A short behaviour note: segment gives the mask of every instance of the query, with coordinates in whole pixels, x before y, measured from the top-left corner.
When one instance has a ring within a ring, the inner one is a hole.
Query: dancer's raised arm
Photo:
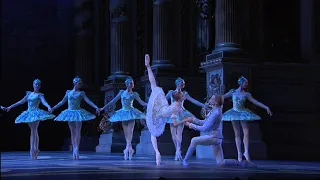
[[[153,90],[157,87],[155,78],[150,65],[150,58],[149,54],[146,54],[145,57],[145,66],[147,67],[148,75],[151,87],[151,90]]]

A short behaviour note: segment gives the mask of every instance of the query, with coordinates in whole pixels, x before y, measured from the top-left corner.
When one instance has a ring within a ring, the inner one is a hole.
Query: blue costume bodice
[[[80,104],[81,106],[81,101],[83,98],[82,93],[83,93],[82,91],[78,92],[69,93],[72,91],[68,90],[67,94],[68,98],[68,109],[73,110],[77,110],[81,109]]]
[[[27,93],[28,97],[27,96],[28,106],[28,110],[32,110],[39,109],[39,105],[41,101],[40,96],[44,96],[43,95],[42,93],[33,93],[28,91]]]
[[[245,110],[245,103],[247,99],[247,93],[235,93],[235,91],[232,95],[233,107],[233,109],[237,111],[241,111]]]
[[[121,99],[122,109],[127,110],[135,108],[133,106],[133,102],[136,97],[139,96],[137,92],[129,93],[123,93],[126,91],[122,91],[121,95]]]

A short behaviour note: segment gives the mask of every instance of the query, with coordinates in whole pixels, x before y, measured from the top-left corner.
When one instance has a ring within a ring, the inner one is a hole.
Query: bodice
[[[124,93],[124,91],[121,95],[121,99],[122,109],[130,109],[134,108],[133,106],[133,102],[135,98],[137,95],[137,93],[136,92],[130,93]]]
[[[165,108],[163,108],[162,113],[163,117],[171,117],[171,115],[179,115],[179,114],[182,109],[180,104],[175,102],[173,103],[172,103],[168,106]]]
[[[82,92],[75,92],[71,93],[71,91],[69,91],[67,92],[68,100],[68,109],[73,110],[77,110],[81,109],[80,104],[81,106],[81,100],[83,99]]]
[[[235,110],[245,110],[245,103],[247,99],[247,93],[234,93],[232,94],[233,108]]]
[[[174,91],[172,90],[170,97],[171,103],[175,102],[175,100],[172,96],[172,95]],[[181,103],[182,109],[186,109],[184,107],[184,99]],[[187,92],[185,91],[184,90],[183,95],[186,96]]]
[[[28,98],[27,96],[28,106],[28,110],[34,110],[39,108],[39,105],[41,101],[40,96],[43,94],[39,93],[35,93],[27,92]]]

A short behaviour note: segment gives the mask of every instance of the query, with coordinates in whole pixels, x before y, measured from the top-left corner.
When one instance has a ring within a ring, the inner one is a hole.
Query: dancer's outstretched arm
[[[68,98],[68,92],[70,91],[66,91],[64,98],[56,105],[53,107],[50,113],[54,112],[53,111],[61,106],[66,102],[67,102]]]
[[[185,95],[186,99],[194,104],[203,108],[205,107],[205,104],[202,103],[193,98],[186,92]]]
[[[49,112],[51,111],[51,107],[47,102],[44,96],[44,94],[40,94],[40,99],[43,105],[47,107]]]
[[[247,99],[257,106],[261,108],[265,109],[270,116],[272,115],[272,113],[268,106],[267,106],[253,98],[251,94],[249,93],[247,93]]]
[[[157,87],[155,78],[150,65],[150,58],[149,54],[146,54],[145,57],[145,66],[147,67],[148,75],[151,87],[152,92],[156,87]]]
[[[106,107],[107,108],[109,105],[114,104],[121,98],[121,94],[125,91],[124,90],[120,90],[118,94],[117,93],[116,97],[113,98],[115,99],[113,99],[102,108],[100,108],[100,111],[104,111]]]
[[[139,103],[141,105],[145,107],[147,106],[147,103],[143,101],[140,97],[140,96],[136,91],[135,94],[135,98]]]
[[[233,89],[230,90],[230,91],[225,94],[224,95],[224,99],[231,97],[235,90]]]
[[[8,113],[11,109],[23,104],[26,102],[27,102],[27,98],[29,93],[27,91],[27,94],[24,98],[12,105],[7,108],[6,109]]]
[[[87,97],[85,92],[83,92],[81,93],[84,100],[84,101],[96,110],[96,114],[99,115],[100,115],[100,111],[98,107]]]

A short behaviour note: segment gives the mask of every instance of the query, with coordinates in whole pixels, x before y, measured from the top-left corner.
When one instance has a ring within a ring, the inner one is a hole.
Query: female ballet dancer
[[[85,110],[80,107],[82,98],[87,104],[96,109],[96,112],[98,116],[100,113],[99,109],[86,95],[84,91],[80,91],[80,89],[82,85],[82,80],[78,77],[77,77],[73,79],[73,83],[74,87],[72,90],[67,90],[65,95],[63,99],[57,105],[52,108],[52,112],[61,106],[66,102],[68,101],[68,109],[63,111],[53,120],[58,121],[68,122],[69,127],[71,135],[71,139],[73,150],[73,159],[79,159],[79,149],[81,137],[81,133],[82,121],[86,121],[91,120],[96,118],[97,117],[93,114]]]
[[[131,77],[127,77],[125,81],[126,86],[126,90],[120,90],[116,97],[112,100],[106,105],[102,108],[99,110],[102,111],[109,106],[109,105],[114,104],[120,99],[121,99],[122,108],[121,109],[116,111],[109,119],[110,122],[117,122],[121,121],[126,141],[126,147],[123,151],[124,155],[124,159],[127,160],[127,159],[131,160],[134,152],[134,150],[131,143],[132,142],[133,132],[135,124],[135,120],[138,119],[145,119],[145,114],[133,107],[133,101],[136,100],[143,106],[146,107],[147,105],[148,104],[143,101],[142,101],[138,93],[133,91],[134,86],[134,82],[132,78]]]
[[[156,154],[156,165],[160,165],[161,160],[161,156],[157,144],[157,139],[164,131],[165,126],[169,118],[177,118],[177,116],[183,117],[182,112],[182,102],[185,98],[182,93],[174,92],[173,91],[172,96],[175,101],[169,105],[164,93],[162,89],[156,85],[156,81],[150,66],[150,58],[147,53],[145,56],[145,66],[147,67],[148,75],[151,87],[151,94],[148,103],[147,107],[146,122],[148,128],[151,134],[151,138],[152,144]]]
[[[222,121],[231,121],[234,130],[235,136],[235,140],[238,153],[238,161],[242,161],[243,154],[248,162],[250,162],[249,149],[249,128],[248,121],[259,120],[262,118],[255,114],[250,110],[245,108],[245,101],[248,100],[257,106],[265,109],[271,117],[272,113],[269,108],[265,105],[259,102],[251,96],[251,94],[245,91],[248,85],[248,81],[245,77],[241,76],[238,81],[239,88],[235,90],[233,89],[224,95],[224,98],[232,97],[233,108],[227,111],[223,114]],[[244,137],[243,138],[244,148],[245,152],[242,154],[241,150],[240,127],[240,123],[243,130]]]
[[[181,151],[182,135],[184,127],[184,124],[179,124],[181,125],[175,126],[173,124],[173,119],[171,118],[169,118],[168,122],[166,122],[170,124],[170,129],[172,137],[173,142],[175,146],[176,151],[175,156],[175,160],[182,160]],[[178,77],[175,82],[176,86],[176,89],[174,90],[169,90],[166,96],[166,98],[171,100],[171,104],[172,103],[175,101],[172,96],[172,94],[177,92],[183,94],[185,98],[194,104],[203,108],[204,108],[205,105],[202,103],[192,98],[186,91],[182,91],[182,90],[185,86],[185,82],[182,78]],[[184,117],[194,117],[194,115],[183,107],[183,105],[184,101],[182,101],[182,108],[183,108],[182,113]],[[181,120],[183,118],[179,116],[177,118],[177,122]]]
[[[34,92],[26,91],[26,96],[22,99],[16,103],[4,109],[8,112],[12,109],[27,102],[28,102],[28,110],[27,110],[23,112],[16,118],[15,123],[28,123],[29,127],[31,131],[30,140],[30,158],[36,160],[40,151],[39,148],[39,141],[38,128],[40,121],[51,119],[52,119],[56,116],[53,116],[55,115],[48,113],[51,112],[51,108],[49,104],[47,103],[45,99],[44,94],[40,93],[39,91],[41,87],[41,82],[38,78],[33,81],[33,86]],[[40,109],[39,106],[40,102],[45,106],[47,107],[49,112]]]

